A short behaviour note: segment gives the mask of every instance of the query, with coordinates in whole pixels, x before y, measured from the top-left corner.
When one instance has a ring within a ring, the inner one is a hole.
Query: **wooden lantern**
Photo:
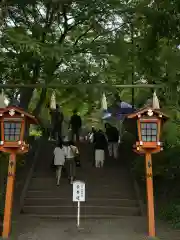
[[[155,224],[154,205],[153,182],[153,181],[152,159],[151,155],[162,150],[162,142],[161,144],[160,139],[161,129],[163,124],[168,118],[168,116],[159,111],[149,107],[146,107],[126,117],[129,119],[136,120],[137,124],[138,141],[136,143],[134,151],[138,153],[139,154],[144,154],[145,156],[146,176],[147,196],[148,210],[147,208],[148,216],[148,221],[149,237],[155,237]]]
[[[29,146],[25,143],[24,138],[26,126],[27,123],[32,124],[36,124],[38,123],[35,117],[19,108],[14,106],[11,106],[0,110],[0,126],[1,124],[0,133],[0,151],[10,153],[7,180],[6,189],[5,206],[4,213],[3,230],[2,235],[3,239],[8,238],[10,233],[11,227],[11,221],[12,209],[13,197],[14,185],[16,169],[16,154],[21,153],[27,153]]]
[[[2,109],[0,109],[0,116],[1,132],[0,151],[7,152],[12,153],[10,152],[20,153],[24,153],[28,151],[28,144],[25,143],[24,138],[25,129],[26,123],[32,124],[36,124],[38,123],[36,118],[30,114],[17,107],[12,106]]]
[[[169,117],[158,110],[153,109],[149,107],[140,110],[130,115],[126,118],[131,119],[135,119],[137,122],[138,142],[137,140],[136,145],[134,151],[140,153],[145,153],[147,150],[153,153],[163,150],[162,146],[162,142],[160,141],[161,129],[163,124],[168,118]]]

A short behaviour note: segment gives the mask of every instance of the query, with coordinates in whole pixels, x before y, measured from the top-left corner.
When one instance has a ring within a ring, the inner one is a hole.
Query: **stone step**
[[[108,187],[112,188],[113,187],[119,189],[117,188],[121,188],[125,187],[125,188],[133,186],[131,181],[126,181],[126,179],[122,180],[124,181],[119,181],[118,178],[115,182],[115,180],[108,180],[99,181],[98,178],[95,180],[79,178],[76,180],[84,181],[86,185],[86,187],[93,187],[93,188],[98,186],[102,188],[106,188]],[[55,177],[51,179],[53,180],[48,181],[46,180],[31,181],[30,184],[31,187],[45,186],[48,187],[48,186],[53,187],[55,184],[56,186],[56,179]],[[60,188],[68,188],[69,184],[68,183],[68,178],[66,177],[62,177],[60,181]]]
[[[90,191],[86,191],[86,195],[87,199],[88,197],[95,198],[93,197],[100,198],[125,198],[134,200],[134,192],[131,190],[124,192],[126,191],[121,192],[120,190],[118,191],[109,192],[104,190],[105,191],[100,191],[98,192],[94,191],[88,192]],[[51,197],[72,197],[72,190],[68,191],[70,190],[66,189],[64,190],[57,187],[57,189],[56,191],[46,190],[29,190],[26,197],[46,197],[44,198]]]
[[[96,170],[97,169],[93,170],[89,168],[91,167],[88,167],[84,168],[77,168],[76,170],[78,178],[80,176],[84,178],[88,178],[91,179],[92,177],[92,176],[96,178],[97,177],[101,179],[107,179],[105,178],[116,179],[114,178],[121,179],[125,179],[123,178],[129,179],[129,175],[127,172],[115,171],[110,169]],[[50,178],[54,176],[55,176],[55,171],[50,168],[50,163],[49,166],[43,167],[43,171],[38,170],[38,169],[34,171],[33,176],[33,178]]]
[[[97,172],[95,173],[91,171],[85,171],[81,172],[76,171],[77,173],[77,178],[82,178],[92,180],[96,180],[98,178],[99,181],[107,180],[113,180],[115,181],[127,179],[127,180],[129,179],[129,175],[128,174],[124,174],[112,172],[107,172],[99,173]],[[49,180],[55,177],[56,173],[55,174],[55,170],[50,171],[49,169],[46,169],[46,172],[45,169],[43,173],[39,172],[34,172],[33,176],[32,181],[35,180],[42,180],[42,179],[46,181],[46,179]],[[39,173],[39,177],[38,175]],[[63,173],[64,175],[64,172]]]
[[[89,206],[83,205],[85,206],[81,206],[81,216],[84,215],[106,215],[125,216],[138,216],[140,215],[140,211],[138,207],[124,207],[104,206]],[[51,206],[46,206],[39,205],[35,206],[24,206],[23,208],[23,212],[26,213],[42,214],[55,215],[72,215],[76,216],[77,214],[77,207],[75,206],[61,206],[57,205]]]
[[[114,166],[112,169],[110,168],[109,167],[100,169],[96,168],[92,168],[92,167],[88,165],[81,168],[82,167],[77,167],[76,170],[78,174],[81,174],[85,176],[94,176],[103,177],[105,178],[108,174],[108,176],[113,177],[114,175],[118,177],[129,177],[129,175],[127,171],[121,171],[121,169],[118,169],[118,167],[114,169]],[[39,169],[35,169],[35,174],[43,174],[45,173],[49,175],[50,173],[54,173],[52,169],[50,164],[48,165],[49,164],[45,165],[44,163],[43,170],[43,171]]]
[[[94,163],[81,160],[81,167],[77,167],[77,171],[78,170],[80,171],[85,169],[86,172],[89,168],[89,171],[91,171],[95,173],[99,173],[103,174],[105,172],[113,172],[123,174],[127,174],[128,172],[125,166],[114,164],[111,165],[109,164],[103,166],[105,167],[101,168],[97,168],[92,165]],[[41,164],[39,161],[36,166],[40,163],[41,167],[46,166],[46,168],[49,164],[49,169],[51,169],[52,157],[52,155],[50,160],[45,162],[43,160]],[[43,169],[35,167],[36,172],[43,172]]]
[[[135,222],[137,219],[137,217],[140,218],[142,217],[139,215],[134,216],[122,215],[121,216],[108,214],[101,215],[95,214],[97,215],[91,214],[87,214],[85,215],[81,215],[81,219],[112,219],[118,219],[131,218],[131,221],[133,218]],[[44,214],[28,213],[24,213],[30,217],[41,219],[71,219],[76,220],[77,218],[77,214],[75,215],[68,214],[64,215],[60,214]]]
[[[138,203],[135,199],[134,189],[128,172],[121,162],[115,161],[111,161],[111,159],[106,159],[104,168],[98,169],[92,166],[92,161],[89,161],[88,154],[91,154],[89,146],[81,144],[80,150],[82,167],[76,169],[77,173],[76,175],[78,179],[86,182],[86,202],[81,204],[81,217],[91,219],[96,218],[100,219],[104,218],[109,219],[118,218],[122,216],[140,216],[140,209]],[[51,167],[52,157],[52,153],[55,145],[50,143],[44,146],[44,152],[37,164],[34,171],[25,200],[23,209],[24,213],[34,217],[53,218],[71,218],[76,219],[77,215],[77,203],[72,203],[72,196],[73,190],[72,185],[68,184],[67,176],[63,172],[61,180],[60,186],[56,186],[55,172]]]
[[[86,185],[86,189],[88,192],[95,191],[117,191],[115,190],[123,191],[127,191],[131,190],[131,192],[133,188],[131,183],[117,183],[119,182],[113,183],[109,182],[111,183],[105,182],[96,184],[98,183],[97,182],[95,183],[88,181],[84,181]],[[31,183],[29,187],[30,190],[52,190],[56,191],[57,189],[56,181],[54,178],[53,180],[48,182],[44,181],[44,184],[43,181],[35,182]],[[61,180],[61,182],[59,187],[62,191],[66,191],[68,188],[68,180],[66,179]]]
[[[138,204],[136,200],[124,199],[114,199],[94,198],[90,198],[84,203],[83,201],[81,204],[82,206],[86,205],[87,206],[104,206],[129,207],[138,207]],[[46,206],[55,206],[59,205],[66,206],[75,206],[78,204],[73,202],[72,201],[72,197],[70,198],[54,198],[50,197],[48,198],[26,198],[25,202],[25,206],[33,206],[37,205]]]
[[[110,186],[113,187],[123,187],[123,186],[127,187],[132,185],[132,181],[131,181],[128,179],[115,179],[117,180],[111,179],[104,179],[100,180],[97,178],[92,179],[80,177],[79,176],[77,180],[84,181],[86,185],[99,186],[106,187]],[[31,181],[30,184],[31,186],[35,186],[35,187],[43,185],[49,186],[53,186],[56,181],[55,175],[54,177],[51,181],[41,180],[35,181]],[[67,177],[63,176],[60,181],[60,182],[63,188],[65,184],[66,186],[68,182],[68,181]]]
[[[114,175],[114,176],[107,175],[102,177],[100,176],[95,176],[92,174],[91,176],[81,175],[83,174],[79,175],[78,174],[77,180],[82,180],[88,183],[93,183],[97,185],[98,182],[98,185],[108,185],[108,184],[112,186],[113,184],[118,185],[127,185],[131,183],[131,179],[130,181],[129,177],[121,177],[121,178]],[[31,179],[31,184],[53,184],[55,180],[55,172],[54,174],[48,177],[36,177]],[[61,179],[63,181],[67,179],[68,178],[64,176],[64,173]]]

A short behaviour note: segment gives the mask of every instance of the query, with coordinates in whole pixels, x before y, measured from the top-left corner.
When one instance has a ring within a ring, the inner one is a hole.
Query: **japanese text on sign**
[[[74,181],[73,184],[73,202],[84,202],[85,200],[85,183],[82,181]]]

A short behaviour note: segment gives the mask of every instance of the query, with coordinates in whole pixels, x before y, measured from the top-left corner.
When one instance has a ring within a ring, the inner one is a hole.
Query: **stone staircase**
[[[77,169],[77,179],[85,181],[86,185],[86,202],[81,204],[81,218],[117,218],[123,216],[140,216],[140,209],[138,205],[132,183],[128,174],[128,172],[124,166],[122,160],[116,161],[108,160],[103,169],[97,169],[92,166],[92,160],[88,144],[83,143],[80,147],[82,167]],[[33,175],[31,181],[25,200],[23,209],[23,213],[33,216],[55,218],[75,218],[77,213],[77,203],[72,203],[72,185],[68,184],[66,176],[62,176],[60,186],[56,186],[55,174],[50,167],[52,159],[53,143],[47,143],[44,147],[44,153],[39,160]]]

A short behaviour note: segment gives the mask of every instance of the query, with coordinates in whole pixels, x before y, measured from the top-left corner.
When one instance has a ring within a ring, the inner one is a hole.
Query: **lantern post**
[[[12,207],[13,201],[13,196],[15,179],[16,165],[16,154],[14,153],[10,153],[8,169],[7,184],[6,189],[5,204],[4,215],[3,226],[3,230],[2,237],[4,238],[8,238],[10,232],[11,226]]]
[[[144,107],[146,108],[141,109],[138,111],[127,116],[128,119],[135,119],[137,122],[137,126],[138,140],[135,145],[134,147],[134,151],[139,154],[143,154],[145,155],[146,177],[147,199],[147,204],[148,210],[147,208],[148,218],[148,227],[149,237],[155,237],[156,233],[155,232],[155,223],[154,204],[153,181],[152,158],[152,154],[155,153],[159,152],[163,150],[162,145],[160,141],[160,135],[163,123],[168,119],[168,116],[164,114],[158,110],[153,109],[149,107]]]
[[[153,180],[152,163],[152,159],[151,152],[147,151],[145,155],[146,171],[146,179],[147,193],[148,211],[148,217],[149,235],[150,237],[154,237],[155,235],[155,224],[154,207],[154,197],[153,184]]]
[[[25,125],[27,121],[30,124],[38,124],[37,119],[32,115],[24,111],[18,107],[12,106],[0,109],[0,133],[1,131],[0,151],[5,152],[10,154],[8,168],[7,182],[6,189],[5,203],[4,216],[3,225],[2,238],[5,239],[9,237],[11,229],[12,206],[13,204],[13,196],[15,180],[16,166],[16,155],[26,153],[29,149],[29,145],[24,141]]]

